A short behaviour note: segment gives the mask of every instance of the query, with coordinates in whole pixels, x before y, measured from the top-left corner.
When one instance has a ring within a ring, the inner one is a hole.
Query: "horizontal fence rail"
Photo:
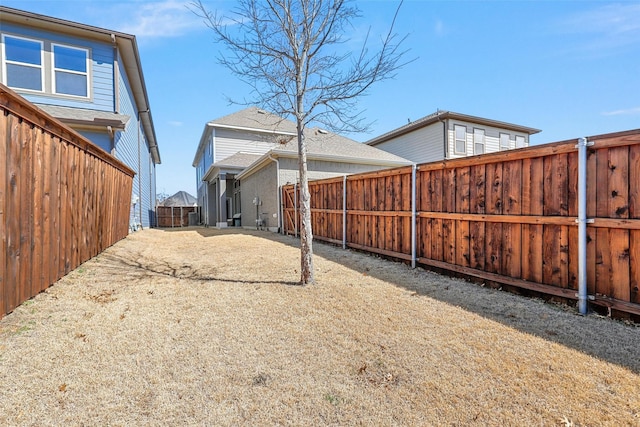
[[[574,140],[472,157],[418,165],[413,184],[411,167],[310,182],[312,222],[315,238],[460,274],[567,299],[577,299],[579,274],[578,213],[578,140]],[[590,302],[624,313],[640,316],[640,130],[590,137],[586,163],[587,196],[586,284]],[[295,186],[283,186],[284,233],[295,234],[298,212]],[[415,215],[412,209],[412,185],[415,185]]]
[[[0,85],[0,237],[0,317],[10,312],[21,303],[42,291],[83,262],[96,255],[128,234],[133,171],[83,137],[45,113],[6,87]]]

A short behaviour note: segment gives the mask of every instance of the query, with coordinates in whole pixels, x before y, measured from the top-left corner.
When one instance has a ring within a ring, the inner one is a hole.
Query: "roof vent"
[[[323,129],[318,129],[318,133],[323,134],[328,134],[329,132]]]
[[[258,108],[257,113],[262,114],[267,114],[267,112],[261,109],[259,109]]]

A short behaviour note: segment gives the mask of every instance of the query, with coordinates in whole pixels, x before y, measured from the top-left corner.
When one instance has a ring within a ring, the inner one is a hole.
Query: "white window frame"
[[[474,155],[485,154],[486,152],[486,134],[485,129],[479,128],[475,128],[474,126],[473,131],[473,149]],[[482,151],[480,154],[477,149],[478,145],[482,145]],[[476,138],[480,136],[481,136],[481,140],[480,141]]]
[[[86,48],[58,43],[51,43],[51,86],[52,94],[67,97],[86,99],[91,99],[90,69],[90,50]],[[80,72],[78,71],[55,67],[55,47],[58,46],[64,48],[77,50],[85,52],[85,72]],[[56,86],[57,81],[56,76],[56,71],[71,74],[86,76],[86,96],[63,93],[58,93]]]
[[[464,125],[454,124],[454,153],[457,154],[466,155],[467,151],[467,127]],[[457,129],[460,128],[464,130],[464,137],[463,139],[459,139],[457,136]],[[464,150],[459,152],[458,147],[458,142],[461,141],[463,144]]]
[[[510,149],[511,147],[511,141],[510,136],[512,136],[508,133],[499,132],[499,147],[501,151]],[[506,137],[507,145],[503,145],[503,137]]]
[[[46,86],[45,76],[44,42],[40,40],[9,34],[2,34],[2,77],[3,75],[2,83],[14,89],[36,93],[45,93],[45,84]],[[6,43],[5,41],[7,37],[9,38],[25,40],[26,41],[38,43],[40,46],[40,64],[39,66],[32,64],[8,60],[6,56]],[[11,64],[34,68],[40,68],[41,82],[41,89],[39,90],[24,88],[9,86],[8,83],[8,75],[7,64]]]
[[[527,146],[527,142],[526,137],[525,137],[521,135],[516,135],[515,139],[516,143],[516,148],[522,148]],[[521,142],[523,143],[519,144],[519,140],[523,141]]]

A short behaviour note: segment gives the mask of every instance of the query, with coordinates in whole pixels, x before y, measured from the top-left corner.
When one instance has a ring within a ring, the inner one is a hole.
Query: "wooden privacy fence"
[[[83,137],[37,108],[4,86],[0,86],[0,239],[0,317],[10,312],[21,303],[45,289],[70,271],[124,237],[128,234],[133,171]]]
[[[314,238],[495,282],[563,298],[576,299],[578,287],[578,154],[575,140],[479,156],[418,165],[415,171],[410,167],[311,182],[310,186]],[[587,196],[586,283],[590,302],[633,315],[640,315],[640,130],[590,137],[586,164]],[[298,222],[297,189],[291,185],[283,188],[284,233],[296,234]]]
[[[159,206],[156,208],[157,226],[160,227],[185,227],[191,225],[196,225],[200,220],[200,208],[191,206]],[[193,212],[197,215],[196,224],[190,224],[189,217]]]

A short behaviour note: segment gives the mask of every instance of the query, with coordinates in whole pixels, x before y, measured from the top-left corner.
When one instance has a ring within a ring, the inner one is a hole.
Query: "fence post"
[[[343,234],[343,239],[342,245],[343,249],[346,249],[346,228],[347,230],[346,224],[347,218],[346,193],[347,177],[345,174],[343,177]]]
[[[578,305],[579,313],[583,315],[587,314],[587,302],[588,298],[587,293],[587,235],[586,228],[588,220],[587,218],[587,147],[593,143],[588,143],[586,138],[579,138],[576,148],[578,148],[578,218],[576,221],[578,224]]]
[[[411,201],[411,267],[414,268],[416,267],[416,168],[416,164],[412,164],[412,178]]]

